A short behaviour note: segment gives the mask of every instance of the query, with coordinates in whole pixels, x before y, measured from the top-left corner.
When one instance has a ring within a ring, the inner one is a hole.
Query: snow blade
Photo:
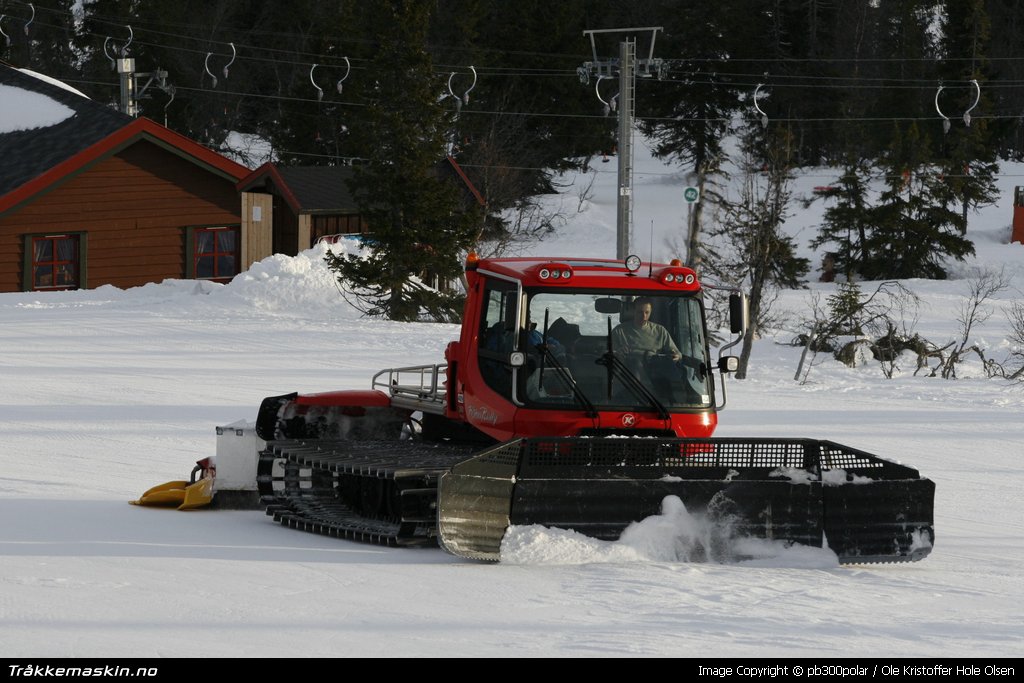
[[[510,526],[537,525],[570,529],[599,539],[614,540],[632,523],[659,513],[665,496],[679,496],[690,513],[708,518],[733,537],[756,537],[820,547],[826,543],[842,563],[897,562],[922,560],[932,548],[934,484],[915,470],[833,442],[805,439],[533,438],[503,443],[453,467],[439,482],[438,529],[441,545],[454,555],[497,562],[504,533]]]
[[[183,480],[177,480],[168,482],[152,487],[143,493],[138,500],[128,502],[133,505],[148,506],[164,506],[177,507],[182,504],[185,498],[185,491],[190,482]]]
[[[205,458],[198,461],[192,471],[190,481],[180,480],[172,481],[150,488],[137,500],[128,502],[132,505],[174,507],[179,510],[192,510],[209,506],[213,499],[213,485],[216,474],[216,469],[213,458]]]

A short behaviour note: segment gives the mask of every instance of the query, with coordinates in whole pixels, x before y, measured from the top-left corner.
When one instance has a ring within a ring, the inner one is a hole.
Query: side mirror
[[[742,334],[747,328],[749,324],[749,310],[746,296],[741,293],[730,294],[729,301],[730,330],[732,334]]]
[[[719,370],[724,373],[731,373],[737,371],[739,366],[739,358],[735,356],[724,356],[719,358],[718,365]]]

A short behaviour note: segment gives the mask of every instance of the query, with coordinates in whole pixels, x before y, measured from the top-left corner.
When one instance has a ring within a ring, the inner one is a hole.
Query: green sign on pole
[[[683,196],[686,202],[691,204],[696,203],[699,201],[700,196],[699,187],[689,186],[684,189]]]

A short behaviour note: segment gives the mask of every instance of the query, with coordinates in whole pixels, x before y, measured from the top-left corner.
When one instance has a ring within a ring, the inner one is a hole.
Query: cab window
[[[518,329],[517,312],[517,288],[511,283],[496,282],[488,285],[485,294],[480,326],[478,333],[479,342],[478,355],[481,372],[486,383],[493,389],[506,396],[511,396],[512,376],[512,369],[508,362],[509,353],[515,348],[516,334]]]

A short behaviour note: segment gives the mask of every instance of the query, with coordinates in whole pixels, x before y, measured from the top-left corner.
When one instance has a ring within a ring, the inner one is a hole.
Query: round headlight
[[[641,260],[639,256],[635,255],[629,255],[625,260],[625,265],[627,269],[631,272],[637,271],[641,266]]]
[[[679,273],[677,273],[674,278],[676,283],[682,283],[684,279],[684,278],[683,274]]]
[[[542,279],[548,279],[550,275],[550,271],[546,268],[544,268],[539,271],[539,277]]]
[[[663,278],[663,282],[666,284],[670,284],[673,282],[674,278],[672,273],[666,273]]]
[[[571,271],[567,269],[562,271],[561,276],[563,279],[567,279],[571,277]]]
[[[685,278],[685,284],[690,285],[694,284],[695,278],[693,274],[687,274]]]

